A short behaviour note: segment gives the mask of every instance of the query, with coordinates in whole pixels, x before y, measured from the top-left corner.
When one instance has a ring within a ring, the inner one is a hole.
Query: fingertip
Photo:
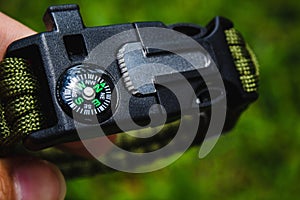
[[[59,199],[64,199],[66,192],[66,188],[65,181],[63,176],[56,166],[46,161],[33,159],[31,160],[19,160],[14,163],[12,174],[13,178],[15,191],[15,195],[17,199],[28,200],[26,199],[35,200],[42,199],[47,200],[47,199],[51,200],[56,199],[61,200]]]
[[[58,181],[58,192],[59,190],[58,195],[58,200],[63,200],[65,198],[66,194],[67,187],[66,186],[66,182],[64,177],[61,171],[53,164],[47,161],[43,161],[51,168],[52,168],[53,172],[56,177]]]

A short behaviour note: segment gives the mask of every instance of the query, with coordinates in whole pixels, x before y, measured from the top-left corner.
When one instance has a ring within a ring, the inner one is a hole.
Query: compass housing
[[[106,120],[112,116],[111,107],[116,107],[116,103],[112,104],[112,98],[116,99],[117,97],[116,91],[113,93],[114,85],[109,74],[103,70],[98,66],[90,64],[79,64],[69,68],[63,73],[58,82],[57,87],[57,96],[58,100],[62,107],[68,115],[78,122],[87,123],[100,123]]]

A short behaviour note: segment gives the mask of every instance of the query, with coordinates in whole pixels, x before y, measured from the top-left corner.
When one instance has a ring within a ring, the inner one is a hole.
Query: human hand
[[[66,185],[63,176],[57,167],[50,163],[49,162],[30,157],[18,157],[14,158],[0,158],[0,199],[8,200],[13,199],[31,200],[40,199],[47,200],[45,199],[55,200],[64,199],[66,191]],[[0,12],[0,60],[2,59],[9,44],[15,40],[16,40],[36,33],[27,27]]]

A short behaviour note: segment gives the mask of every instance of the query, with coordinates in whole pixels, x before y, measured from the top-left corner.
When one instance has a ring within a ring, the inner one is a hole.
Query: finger
[[[19,39],[35,34],[35,32],[29,28],[15,20],[0,12],[0,59],[2,59],[9,44],[18,39]]]
[[[45,199],[43,200],[63,199],[65,195],[66,191],[66,187],[64,179],[62,175],[58,169],[54,165],[49,163],[45,161],[35,159],[27,158],[9,158],[7,159],[0,159],[0,199],[13,199],[32,200]]]

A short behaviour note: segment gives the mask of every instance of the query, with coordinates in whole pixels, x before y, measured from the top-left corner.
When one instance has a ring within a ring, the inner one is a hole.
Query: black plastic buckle
[[[76,129],[95,129],[99,124],[90,124],[75,121],[65,110],[57,97],[60,78],[70,67],[81,64],[84,60],[95,47],[106,39],[123,31],[132,31],[119,47],[112,50],[115,61],[105,70],[115,85],[123,77],[117,59],[118,50],[124,45],[141,44],[141,55],[137,58],[129,52],[125,54],[126,59],[131,60],[126,66],[134,66],[138,61],[144,62],[151,59],[158,60],[165,58],[165,52],[158,51],[147,47],[147,38],[138,31],[144,27],[157,27],[171,29],[182,33],[192,38],[202,45],[217,65],[226,86],[226,91],[216,91],[217,95],[214,99],[208,96],[202,78],[182,64],[180,72],[188,79],[198,95],[199,99],[190,99],[191,104],[186,104],[186,110],[190,109],[199,111],[200,108],[205,108],[200,112],[209,112],[209,108],[212,103],[217,103],[227,96],[229,97],[227,118],[224,130],[230,129],[236,122],[237,118],[245,108],[249,104],[257,98],[257,93],[246,94],[241,86],[224,34],[224,30],[231,28],[233,24],[228,20],[217,16],[206,28],[191,24],[176,24],[167,26],[160,22],[147,22],[95,27],[88,28],[84,26],[77,5],[62,5],[49,7],[44,17],[44,22],[47,28],[47,32],[40,33],[14,42],[8,48],[6,57],[21,57],[30,61],[34,72],[38,77],[43,91],[41,104],[49,116],[47,120],[48,128],[33,133],[24,139],[24,143],[27,148],[35,150],[70,141],[79,140]],[[168,113],[168,122],[180,118],[180,110],[178,103],[166,88],[160,87],[160,83],[168,84],[178,90],[184,91],[180,84],[180,79],[176,74],[171,76],[167,74],[156,74],[150,77],[145,73],[140,75],[143,79],[149,78],[155,80],[155,84],[149,85],[130,95],[129,108],[122,105],[123,99],[119,100],[118,112],[124,114],[113,115],[101,122],[100,126],[105,130],[107,135],[118,133],[123,131],[116,125],[115,121],[126,122],[127,119],[133,119],[137,124],[144,125],[149,123],[149,110],[152,106],[152,115],[162,115],[161,107],[153,108],[153,104],[161,104]],[[213,81],[214,68],[204,68],[203,72],[211,76]],[[117,87],[118,93],[128,92],[127,88],[123,85]],[[174,56],[169,55],[168,62],[181,62]],[[133,77],[138,77],[137,73],[129,75]],[[204,129],[200,127],[199,132]],[[125,112],[128,108],[130,112]]]

